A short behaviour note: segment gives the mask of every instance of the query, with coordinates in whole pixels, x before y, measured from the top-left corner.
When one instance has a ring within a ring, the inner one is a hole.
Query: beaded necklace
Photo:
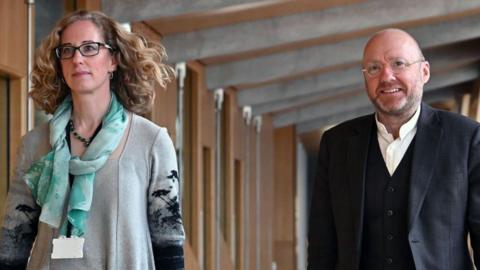
[[[70,119],[69,122],[70,130],[76,139],[77,139],[82,142],[85,147],[87,147],[89,146],[91,142],[93,137],[89,138],[86,138],[77,133],[75,129],[74,124],[72,119]]]

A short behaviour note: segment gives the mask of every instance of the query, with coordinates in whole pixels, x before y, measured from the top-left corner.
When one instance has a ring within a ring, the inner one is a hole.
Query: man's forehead
[[[387,34],[376,36],[369,41],[366,46],[364,52],[363,56],[364,60],[379,60],[397,57],[407,57],[417,53],[418,49],[416,44],[413,39],[408,36],[404,35],[392,34],[391,35]]]

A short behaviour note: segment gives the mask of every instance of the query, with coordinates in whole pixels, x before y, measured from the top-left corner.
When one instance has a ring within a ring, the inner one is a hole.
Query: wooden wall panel
[[[214,148],[215,146],[215,103],[213,95],[213,92],[209,91],[205,88],[199,89],[200,93],[202,114],[201,117],[201,135],[202,143],[207,146]]]
[[[75,0],[77,9],[83,9],[91,11],[97,10],[101,10],[101,0]]]
[[[205,228],[204,243],[205,260],[204,269],[215,269],[215,262],[216,240],[215,236],[216,228],[216,222],[215,218],[216,214],[215,203],[215,198],[216,196],[215,189],[215,113],[214,108],[215,104],[213,94],[204,87],[199,90],[201,109],[202,113],[200,117],[201,124],[200,129],[201,144],[204,149],[209,149],[210,155],[203,155],[202,160],[202,164],[210,164],[211,171],[208,175],[209,177],[204,173],[203,184],[205,188],[204,197],[204,207],[205,219],[204,224]]]
[[[274,210],[275,214],[273,232],[274,230],[274,259],[276,262],[279,270],[295,269],[295,212],[295,198],[296,190],[295,186],[296,154],[296,139],[294,127],[291,126],[275,130],[275,144],[274,157],[275,161],[274,168]]]
[[[17,78],[26,76],[27,70],[27,6],[24,1],[12,0],[2,0],[0,3],[0,72],[7,74],[12,77]]]
[[[222,198],[224,221],[223,227],[226,245],[228,252],[227,254],[230,259],[232,265],[234,264],[233,260],[235,257],[235,226],[236,222],[235,207],[235,166],[234,149],[235,141],[242,138],[237,138],[234,136],[235,120],[235,112],[237,108],[236,104],[233,103],[235,92],[231,89],[225,91],[223,108],[224,112],[223,131],[223,139],[224,155],[222,158],[223,165],[222,165],[224,181],[224,189]]]
[[[248,240],[247,246],[248,244],[249,259],[246,263],[249,265],[249,269],[256,269],[257,265],[257,249],[256,245],[257,235],[256,226],[257,228],[257,220],[256,213],[257,205],[256,194],[258,191],[256,185],[256,166],[258,166],[258,162],[256,159],[256,133],[253,124],[249,130],[250,136],[250,167],[249,184],[249,188],[247,192],[249,193],[248,199],[249,203],[248,213],[249,217]]]
[[[245,208],[245,202],[246,194],[244,181],[245,177],[246,156],[245,141],[247,133],[247,129],[241,111],[238,107],[235,96],[231,96],[231,100],[233,109],[232,116],[233,135],[232,156],[234,163],[235,193],[235,221],[235,238],[236,240],[234,261],[236,270],[241,270],[245,269],[246,262],[244,261],[245,255],[245,234],[246,230],[245,225],[245,216],[247,212]]]
[[[0,74],[4,77],[8,78],[9,82],[8,89],[10,97],[6,102],[10,103],[9,114],[8,140],[9,148],[6,159],[8,163],[10,179],[5,181],[12,181],[15,164],[17,150],[21,142],[21,138],[26,132],[26,85],[25,80],[27,72],[27,7],[24,1],[8,0],[0,1]],[[9,187],[8,183],[1,183],[2,187],[0,197],[0,224],[2,224],[4,204],[3,203],[6,196],[6,190],[4,189]]]
[[[152,121],[159,125],[167,128],[168,132],[175,144],[176,144],[176,125],[175,123],[177,115],[177,82],[174,80],[168,84],[166,90],[159,87],[156,90],[156,95],[153,108],[150,116]]]
[[[245,264],[242,258],[244,258],[245,237],[244,214],[245,216],[244,199],[244,194],[245,192],[243,180],[244,178],[244,161],[238,160],[240,159],[235,159],[234,167],[235,187],[235,211],[236,221],[234,225],[235,239],[235,244],[233,258],[233,262],[235,266],[233,269],[239,270],[243,270]]]
[[[221,246],[221,250],[220,257],[221,255],[220,262],[220,270],[233,270],[234,268],[234,266],[233,266],[230,254],[230,249],[228,245],[224,240],[220,241]]]
[[[272,117],[268,116],[262,116],[261,141],[261,159],[262,157],[261,166],[261,199],[262,203],[261,208],[261,235],[260,233],[261,241],[260,255],[261,261],[260,269],[271,269],[273,257],[273,245],[272,241],[273,237],[272,229],[273,225],[273,217],[274,210],[273,206],[274,194],[274,139],[274,130]]]
[[[193,99],[192,88],[194,87],[197,76],[192,70],[188,70],[185,77],[184,98],[184,109],[183,138],[184,142],[183,147],[183,176],[181,176],[183,181],[182,208],[183,221],[186,234],[186,241],[192,248],[192,255],[195,255],[193,248],[198,246],[198,220],[197,216],[199,211],[195,210],[195,195],[197,194],[194,189],[192,160],[193,160],[193,126],[192,119],[194,119],[193,112]]]
[[[21,138],[27,131],[26,117],[27,113],[27,106],[26,102],[27,98],[26,83],[26,79],[15,79],[10,81],[10,104],[15,105],[10,107],[10,124],[9,122],[10,130],[10,152],[9,156],[10,168],[10,181],[12,181],[15,166],[17,151],[21,143]]]
[[[187,241],[184,245],[185,266],[185,269],[189,270],[192,269],[199,269],[199,264],[193,251],[191,246]]]
[[[215,233],[216,232],[215,219],[216,212],[215,207],[215,175],[214,152],[211,147],[204,146],[203,148],[202,163],[203,173],[202,173],[204,185],[203,184],[204,208],[205,217],[204,224],[204,240],[203,244],[204,256],[204,269],[215,269],[216,242]]]
[[[9,156],[8,149],[8,144],[9,130],[8,124],[9,120],[8,118],[9,114],[8,107],[8,84],[9,84],[8,80],[0,75],[0,224],[2,224],[2,219],[4,207],[3,206],[7,196],[8,186],[9,182],[8,175],[9,174],[8,165]]]
[[[471,92],[471,96],[469,110],[469,117],[478,122],[480,121],[480,81],[475,82],[475,83]]]
[[[166,89],[157,86],[156,91],[156,96],[153,110],[149,114],[145,115],[148,118],[159,125],[167,128],[174,142],[176,137],[176,131],[175,124],[177,113],[177,83],[176,78],[172,75],[170,84],[168,82]],[[147,27],[142,23],[134,23],[132,26],[132,32],[140,34],[150,41],[157,42],[161,42],[161,38],[158,34]],[[90,8],[94,8],[96,0],[94,1],[82,1],[88,4]]]
[[[191,205],[191,238],[186,240],[192,245],[193,254],[197,263],[193,268],[185,268],[188,270],[199,270],[204,262],[204,220],[204,198],[203,188],[204,190],[202,163],[202,152],[203,154],[201,135],[201,116],[202,114],[200,89],[204,88],[204,67],[196,62],[188,62],[188,68],[189,88],[185,88],[186,91],[185,96],[189,96],[188,101],[190,108],[186,111],[190,114],[186,116],[190,125],[188,129],[189,134],[183,134],[189,138],[190,142],[189,156],[184,157],[190,161],[189,166],[190,170],[189,174],[191,186]]]
[[[26,87],[27,61],[27,5],[22,1],[10,0],[0,1],[0,73],[10,79],[9,88],[9,93],[10,97],[8,101],[11,105],[9,110],[9,152],[7,157],[9,164],[10,181],[12,181],[13,173],[15,165],[17,150],[20,145],[22,136],[27,132],[26,121],[27,117],[26,110],[27,91]],[[0,205],[2,209],[4,205]]]

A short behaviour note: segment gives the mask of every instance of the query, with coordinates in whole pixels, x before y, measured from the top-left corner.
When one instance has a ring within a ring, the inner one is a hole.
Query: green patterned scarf
[[[66,127],[71,117],[72,107],[71,95],[66,97],[56,110],[50,122],[50,142],[52,150],[32,165],[26,174],[24,179],[31,190],[36,201],[42,208],[39,220],[56,228],[60,227],[64,211],[68,211],[67,217],[60,229],[60,235],[67,235],[67,219],[72,225],[72,236],[82,236],[85,232],[85,222],[92,203],[95,174],[105,163],[110,155],[116,148],[120,142],[127,124],[127,113],[112,91],[110,107],[102,122],[102,127],[81,158],[71,156],[66,137]],[[70,188],[69,173],[74,175],[74,181]]]

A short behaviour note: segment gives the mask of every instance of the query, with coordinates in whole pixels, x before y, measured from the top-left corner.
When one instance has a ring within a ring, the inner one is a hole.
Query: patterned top
[[[51,259],[52,239],[58,237],[58,230],[38,221],[40,210],[35,203],[27,186],[23,180],[23,176],[32,163],[50,150],[48,125],[45,124],[28,133],[24,138],[18,153],[18,159],[14,179],[10,186],[5,212],[4,222],[0,232],[0,269],[33,269],[37,270],[50,269],[136,269],[140,270],[151,269],[184,269],[183,252],[184,233],[178,195],[179,187],[175,149],[166,130],[139,116],[131,114],[129,125],[119,146],[106,163],[96,174],[92,206],[86,224],[84,255],[83,259]]]

